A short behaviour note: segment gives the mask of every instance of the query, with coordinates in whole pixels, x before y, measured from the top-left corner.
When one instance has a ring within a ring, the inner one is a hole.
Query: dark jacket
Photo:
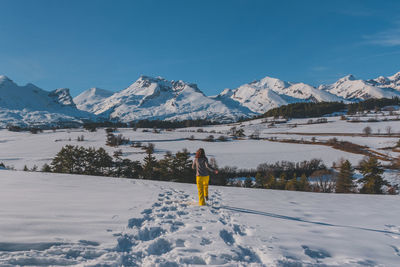
[[[206,157],[204,158],[196,158],[194,159],[192,164],[192,168],[196,170],[196,176],[209,176],[209,171],[210,171],[214,172],[215,170],[209,165],[208,160]]]

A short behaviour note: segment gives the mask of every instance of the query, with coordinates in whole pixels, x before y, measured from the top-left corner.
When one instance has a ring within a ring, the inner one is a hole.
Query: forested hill
[[[396,97],[394,98],[370,99],[362,101],[355,103],[351,103],[347,104],[342,102],[330,102],[308,103],[295,103],[281,106],[270,110],[258,117],[258,118],[269,117],[277,117],[279,116],[289,118],[309,118],[318,117],[330,114],[337,112],[346,112],[349,114],[353,114],[357,112],[369,110],[379,109],[387,106],[396,105],[400,105],[400,98]]]

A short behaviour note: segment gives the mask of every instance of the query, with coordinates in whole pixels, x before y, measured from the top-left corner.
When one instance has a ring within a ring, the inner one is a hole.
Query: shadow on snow
[[[234,207],[222,205],[218,207],[212,205],[212,208],[217,209],[223,209],[232,211],[245,213],[265,216],[280,219],[294,221],[307,223],[319,225],[333,227],[337,227],[353,229],[362,230],[366,231],[382,233],[396,235],[400,236],[400,233],[393,232],[385,230],[374,229],[354,226],[350,226],[334,224],[327,223],[315,221],[306,220],[298,217],[294,217],[283,215],[273,213],[265,212],[249,209]]]

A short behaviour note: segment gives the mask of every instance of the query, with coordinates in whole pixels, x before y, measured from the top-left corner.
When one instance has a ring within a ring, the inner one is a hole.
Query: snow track
[[[246,266],[262,266],[261,260],[255,251],[245,245],[244,239],[247,235],[246,226],[236,223],[231,212],[218,210],[210,206],[201,207],[193,205],[196,201],[183,191],[172,189],[166,189],[158,196],[158,201],[153,204],[151,209],[142,210],[142,217],[129,219],[127,230],[119,234],[116,250],[122,253],[120,257],[120,263],[125,266],[167,266],[198,265],[229,265],[236,264]],[[213,204],[218,205],[221,200],[220,191],[215,191],[211,196]]]
[[[77,243],[65,243],[61,242],[45,243],[0,243],[0,266],[28,265],[43,266],[55,265],[60,266],[73,265],[96,266],[100,263],[105,266],[177,266],[194,265],[263,266],[262,262],[256,251],[245,245],[254,243],[249,241],[252,237],[254,231],[248,231],[247,227],[238,223],[231,211],[219,209],[219,205],[221,201],[221,193],[217,190],[212,193],[210,197],[213,206],[197,206],[196,200],[183,191],[167,188],[163,188],[157,200],[151,207],[143,210],[140,217],[133,217],[129,219],[125,230],[114,234],[117,244],[114,248],[106,249],[99,247],[98,243],[91,241],[81,240]]]

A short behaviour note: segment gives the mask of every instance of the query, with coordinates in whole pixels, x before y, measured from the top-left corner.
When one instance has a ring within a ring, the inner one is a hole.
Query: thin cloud
[[[361,9],[343,9],[341,10],[335,11],[339,14],[346,15],[346,16],[359,17],[367,17],[375,15],[373,10]]]
[[[325,71],[329,69],[328,67],[324,66],[315,66],[311,68],[312,71],[319,72]]]
[[[364,36],[365,41],[367,44],[371,44],[383,46],[400,46],[400,20],[396,21],[394,27],[371,35],[368,35]]]

